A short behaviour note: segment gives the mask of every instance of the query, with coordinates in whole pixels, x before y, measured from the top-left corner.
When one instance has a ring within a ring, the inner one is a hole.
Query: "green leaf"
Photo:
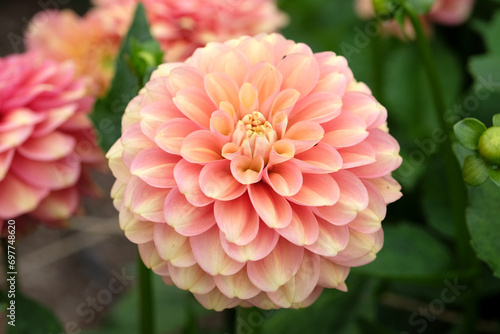
[[[478,257],[489,265],[493,271],[495,276],[500,277],[500,218],[498,206],[500,202],[500,192],[498,188],[492,181],[489,180],[479,187],[469,188],[469,192],[470,204],[467,210],[466,216],[468,225],[472,240],[471,244],[476,252]]]
[[[481,21],[475,25],[478,31],[482,34],[489,52],[500,55],[500,45],[498,42],[500,39],[500,12],[496,11],[493,16],[490,22],[484,25]]]
[[[50,310],[31,299],[16,291],[15,302],[15,326],[7,325],[7,334],[37,334],[58,333],[62,333],[63,329],[58,319]],[[11,321],[10,320],[7,316],[7,321]],[[7,310],[7,314],[9,314],[9,310]]]
[[[467,118],[462,120],[454,125],[454,130],[458,140],[462,145],[468,149],[472,150],[476,150],[478,146],[479,139],[483,132],[487,129],[485,125],[477,119],[471,118]]]
[[[368,275],[377,277],[393,279],[408,279],[412,280],[431,279],[434,277],[442,277],[443,273],[451,268],[451,256],[447,248],[438,240],[428,233],[421,227],[414,224],[402,223],[397,225],[384,227],[384,245],[374,261],[367,265],[357,268],[353,268],[354,271]]]
[[[495,169],[491,168],[489,172],[489,176],[492,181],[499,187],[500,187],[500,169]]]
[[[462,172],[464,181],[469,185],[473,186],[477,186],[482,184],[488,179],[489,173],[490,168],[478,154],[471,154],[465,158]]]
[[[493,126],[497,126],[500,127],[500,114],[495,114],[493,117]]]
[[[432,6],[436,0],[407,0],[407,3],[412,6],[417,13],[420,14],[425,14],[429,12]]]
[[[137,95],[144,82],[144,77],[148,71],[152,66],[144,52],[153,51],[152,56],[155,61],[159,59],[156,51],[159,47],[151,35],[149,29],[148,23],[143,5],[139,4],[136,9],[133,21],[127,34],[122,43],[121,48],[116,60],[116,68],[114,77],[106,97],[97,100],[91,118],[97,130],[99,137],[99,143],[103,150],[107,151],[121,135],[121,120],[126,107],[132,98]],[[132,51],[132,44],[135,43],[134,54]]]
[[[477,82],[481,83],[487,90],[492,91],[500,91],[500,54],[488,54],[470,58],[472,59],[469,62],[469,69],[471,73]]]

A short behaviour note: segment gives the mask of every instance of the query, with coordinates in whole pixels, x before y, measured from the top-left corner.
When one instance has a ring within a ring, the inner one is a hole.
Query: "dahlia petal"
[[[169,154],[158,148],[151,148],[140,152],[134,159],[130,167],[131,174],[137,176],[152,187],[163,188],[171,188],[177,185],[176,183],[173,172],[175,166],[181,157]]]
[[[245,264],[234,260],[227,255],[221,245],[218,228],[214,227],[204,233],[190,238],[190,242],[193,254],[201,268],[206,272],[212,276],[219,275],[233,275],[243,268]]]
[[[268,63],[273,63],[273,49],[272,45],[268,42],[264,40],[259,40],[251,38],[248,38],[238,44],[237,49],[244,53],[252,66],[261,62]]]
[[[277,67],[283,77],[283,82],[280,88],[284,89],[293,88],[300,92],[302,98],[306,96],[314,87],[316,85],[319,78],[319,65],[314,57],[299,53],[294,54],[290,54],[280,61]]]
[[[285,132],[284,138],[292,140],[297,154],[305,151],[309,149],[315,145],[323,138],[324,132],[323,128],[318,123],[310,121],[304,121],[293,125]]]
[[[327,65],[321,65],[320,68],[321,74],[317,84],[314,88],[311,93],[328,92],[341,96],[345,93],[348,84],[346,76],[342,73],[337,72],[337,70],[333,66]]]
[[[333,119],[340,114],[342,106],[342,100],[339,95],[327,92],[316,93],[310,94],[299,101],[295,106],[289,117],[289,123],[294,124],[303,121],[314,121],[319,123],[323,123]]]
[[[184,118],[172,118],[165,122],[165,123],[158,127],[154,140],[157,145],[165,151],[172,154],[180,154],[181,150],[184,140],[189,134],[201,129],[200,126],[188,119]]]
[[[14,156],[15,150],[11,149],[0,153],[0,181],[2,181],[5,177],[11,165]]]
[[[238,305],[241,301],[237,298],[227,298],[218,288],[214,288],[213,290],[208,293],[202,294],[194,294],[195,298],[201,305],[207,309],[212,310],[212,309],[219,312],[227,308],[232,308]]]
[[[48,195],[49,190],[45,188],[38,188],[27,184],[10,173],[7,173],[5,177],[0,182],[0,189],[6,189],[0,192],[0,219],[10,219],[29,212],[36,208],[41,201]]]
[[[163,206],[170,189],[158,188],[151,186],[139,178],[134,176],[128,182],[124,195],[124,205],[130,209],[133,213],[138,215],[145,220],[164,223],[165,222],[163,214]]]
[[[126,187],[126,183],[123,182],[119,180],[116,180],[113,185],[110,192],[110,195],[113,200],[113,205],[118,212],[120,210],[123,203],[123,198]]]
[[[270,108],[269,115],[271,117],[275,115],[279,112],[283,112],[284,114],[288,116],[298,100],[300,96],[300,92],[295,89],[286,89],[279,92],[273,100],[272,104],[268,103],[263,104],[262,108],[264,111],[261,111],[266,117],[267,113],[263,112],[267,111],[266,104],[270,105],[269,108]]]
[[[156,146],[154,142],[149,139],[142,131],[139,123],[134,123],[130,128],[123,132],[121,139],[121,141],[123,148],[122,158],[125,165],[129,168],[132,162],[135,157],[139,152],[148,148],[152,148]]]
[[[263,104],[268,98],[277,93],[280,86],[282,82],[282,76],[275,66],[269,63],[265,62],[261,62],[253,66],[248,73],[248,77],[247,81],[256,87],[258,92],[258,99],[260,104]]]
[[[170,264],[168,265],[169,271],[169,275],[171,279],[177,287],[184,290],[188,290],[193,293],[198,294],[205,294],[209,292],[215,288],[215,283],[213,277],[208,274],[200,268],[200,266],[196,264],[190,267],[182,268],[177,267]]]
[[[154,231],[153,238],[155,247],[160,257],[166,261],[177,267],[188,267],[193,266],[196,262],[191,249],[188,236],[186,237],[176,232],[173,228],[166,224],[160,223],[156,223],[154,226]]]
[[[12,163],[17,167],[11,170],[17,177],[34,186],[40,188],[45,188],[53,190],[57,190],[71,186],[76,184],[81,172],[80,159],[73,153],[61,159],[48,162],[30,160],[18,154],[14,156]]]
[[[156,250],[154,243],[151,241],[144,243],[138,245],[139,254],[144,264],[147,268],[152,269],[160,265],[165,262],[159,256]]]
[[[349,230],[349,240],[346,248],[333,257],[329,258],[329,260],[340,265],[351,267],[361,266],[371,262],[375,259],[378,252],[382,247],[384,239],[383,230],[379,229],[377,232],[366,234],[353,230]]]
[[[179,90],[187,88],[195,87],[200,89],[204,89],[203,76],[204,76],[203,72],[196,68],[191,66],[179,66],[174,68],[169,72],[168,77],[168,84],[169,90],[174,96]]]
[[[45,119],[36,125],[33,134],[34,137],[38,137],[46,135],[50,133],[56,129],[69,119],[69,118],[75,114],[77,108],[77,104],[70,104],[62,107],[54,108],[46,111],[46,115]]]
[[[249,185],[248,190],[249,196],[254,208],[264,222],[271,228],[284,228],[290,224],[292,217],[292,211],[290,205],[286,199],[277,194],[267,185],[260,183]]]
[[[364,210],[358,213],[356,217],[349,225],[350,228],[358,231],[364,233],[372,233],[378,231],[381,227],[381,222],[385,217],[387,209],[384,199],[380,193],[375,186],[365,180],[364,184],[368,192],[369,198],[369,202],[368,207]]]
[[[294,303],[292,304],[291,308],[294,309],[299,309],[308,307],[312,305],[318,298],[321,294],[324,288],[317,286],[307,298],[300,302]]]
[[[280,307],[289,308],[295,303],[299,303],[305,300],[315,289],[320,275],[320,256],[307,251],[303,255],[302,261],[295,275],[294,275],[283,285],[273,292],[268,292],[267,295],[274,303]]]
[[[141,102],[143,98],[142,94],[133,98],[127,105],[123,114],[121,123],[122,133],[126,132],[131,126],[135,124],[140,122],[141,118],[140,114],[141,106]],[[148,127],[144,128],[149,132]]]
[[[248,300],[251,304],[252,305],[260,309],[265,310],[278,309],[279,307],[273,303],[265,292],[261,292],[256,296]]]
[[[188,202],[195,206],[205,206],[213,202],[214,198],[210,198],[204,195],[200,187],[199,178],[203,166],[196,164],[192,164],[183,159],[181,159],[174,168],[173,174],[177,185],[179,190],[186,198]]]
[[[215,134],[208,130],[198,130],[188,135],[184,140],[182,144],[181,153],[182,157],[188,161],[194,163],[198,163],[202,164],[222,159],[221,153],[222,151],[222,147],[221,143]]]
[[[154,232],[154,223],[149,221],[145,221],[137,219],[134,215],[129,209],[122,207],[119,213],[119,218],[120,228],[124,231],[125,235],[130,241],[134,243],[139,244],[145,243],[153,240]]]
[[[186,120],[183,115],[175,105],[172,100],[161,101],[153,102],[146,105],[141,109],[139,113],[140,119],[140,125],[141,129],[146,136],[152,140],[154,140],[159,130],[159,128],[167,122],[172,119],[180,119]]]
[[[215,104],[212,102],[203,89],[193,87],[191,88],[186,88],[179,90],[173,100],[174,103],[185,116],[196,123],[208,129],[210,125],[210,116],[213,111],[217,109]]]
[[[295,147],[292,141],[287,139],[277,140],[272,146],[269,156],[268,167],[275,164],[279,164],[289,160],[294,157],[295,153]]]
[[[217,106],[222,102],[226,101],[235,107],[239,105],[239,87],[235,80],[228,75],[224,73],[219,72],[216,72],[205,75],[204,80],[205,89],[212,102]],[[213,107],[211,111],[216,110]]]
[[[347,291],[342,289],[346,286],[343,284],[349,273],[350,267],[343,266],[333,263],[325,258],[320,256],[320,277],[319,275],[318,285],[325,288],[336,288],[343,291]]]
[[[334,179],[330,175],[322,174],[303,174],[303,179],[302,186],[299,192],[293,196],[289,198],[289,200],[300,205],[313,206],[329,206],[333,205],[338,201],[340,194],[339,187]]]
[[[237,245],[245,245],[254,240],[258,233],[259,225],[259,217],[253,207],[247,194],[243,194],[243,195],[231,201],[216,201],[214,205],[214,215],[218,226],[221,232],[224,233],[226,240]]]
[[[245,155],[240,155],[233,158],[230,165],[231,172],[235,179],[242,184],[246,185],[253,184],[261,180],[263,173],[264,161],[261,155],[258,155],[253,158]]]
[[[174,67],[177,65],[170,63],[172,64],[161,64],[158,69],[153,72],[151,76],[150,81],[145,84],[144,88],[139,96],[141,96],[141,107],[146,106],[147,104],[159,101],[166,101],[172,99],[173,95],[169,90],[167,86],[167,78],[156,75],[163,71],[165,65],[169,65]]]
[[[386,204],[392,203],[399,199],[402,195],[401,191],[401,186],[391,175],[387,175],[379,178],[366,179],[366,181],[371,183],[376,187],[383,197]]]
[[[213,215],[213,205],[208,205],[204,207],[196,207],[189,203],[184,195],[180,193],[179,189],[176,187],[171,190],[165,200],[164,209],[164,217],[168,225],[172,226],[177,232],[185,236],[193,236],[201,234],[211,228],[215,223],[215,219]]]
[[[337,150],[330,146],[320,142],[317,145],[304,152],[297,154],[292,161],[303,173],[328,174],[337,171],[343,167],[343,161],[341,156]]]
[[[162,276],[162,280],[164,281],[166,285],[173,285],[173,283],[170,278],[169,276],[168,265],[169,263],[166,261],[164,261],[159,264],[152,268],[151,268],[154,273],[158,275]]]
[[[258,288],[253,285],[249,279],[247,274],[246,267],[241,270],[234,275],[226,276],[218,275],[213,278],[217,287],[226,297],[231,298],[238,298],[243,300],[253,298],[261,292]]]
[[[108,160],[109,167],[116,179],[121,181],[123,183],[127,183],[131,176],[129,169],[125,165],[122,159],[123,150],[123,146],[121,140],[117,140],[105,155]]]
[[[316,242],[310,245],[306,245],[305,248],[317,254],[330,257],[335,256],[341,251],[345,249],[349,241],[350,232],[348,226],[337,226],[330,223],[318,217],[317,218],[319,229],[319,234]]]
[[[259,110],[259,103],[258,96],[259,92],[257,88],[253,85],[247,82],[241,86],[239,93],[240,107],[240,116],[248,114],[256,110]]]
[[[225,201],[234,199],[242,195],[246,190],[246,186],[238,182],[232,175],[230,167],[230,161],[224,160],[222,161],[214,162],[206,165],[201,171],[199,180],[201,189],[206,196],[212,198]]]
[[[250,67],[250,63],[248,59],[245,54],[240,51],[236,49],[237,50],[232,50],[220,55],[216,58],[214,60],[210,67],[210,72],[217,72],[224,73],[228,75],[240,86],[243,82],[248,72]]]
[[[33,125],[23,126],[17,127],[13,129],[4,131],[0,133],[0,152],[4,152],[10,149],[15,148],[20,145],[24,142],[32,135],[33,129]]]
[[[370,144],[365,142],[360,143],[349,147],[342,148],[338,150],[342,158],[343,162],[343,168],[346,169],[357,167],[369,164],[375,162],[376,152]]]
[[[241,246],[234,243],[230,243],[225,237],[222,231],[220,231],[220,242],[222,247],[227,255],[238,262],[244,263],[248,261],[256,261],[264,258],[273,250],[279,239],[279,234],[262,222],[260,220],[257,236],[248,244]]]
[[[249,279],[255,286],[263,291],[270,292],[275,291],[290,280],[297,272],[302,262],[304,252],[304,248],[295,245],[289,242],[284,239],[280,239],[276,246],[270,254],[261,260],[257,261],[251,261],[247,263],[247,271]]]
[[[310,245],[316,242],[319,236],[319,226],[316,217],[308,207],[292,204],[292,221],[287,227],[280,229],[276,229],[276,232],[289,241],[299,246]]]
[[[303,181],[303,177],[301,171],[295,164],[285,162],[283,163],[266,168],[263,174],[265,182],[271,186],[275,192],[282,196],[292,196],[298,193],[302,186]]]
[[[78,207],[80,198],[78,191],[76,187],[72,187],[64,189],[50,192],[30,214],[32,216],[43,221],[49,222],[52,221],[58,221],[67,219],[75,213]]]
[[[325,132],[322,142],[336,148],[349,147],[357,144],[363,141],[368,135],[366,128],[366,124],[364,120],[357,116],[348,112],[342,112],[340,115],[330,121],[322,124]]]
[[[366,124],[367,128],[375,128],[379,126],[385,122],[386,116],[386,112],[385,108],[381,106],[373,96],[363,92],[350,91],[352,92],[346,92],[342,98],[343,106],[343,111],[347,111],[352,113],[358,116],[364,120]]]
[[[221,110],[217,110],[211,115],[210,124],[210,130],[215,133],[222,135],[224,137],[229,137],[233,133],[234,129],[234,121],[232,116],[225,111]]]

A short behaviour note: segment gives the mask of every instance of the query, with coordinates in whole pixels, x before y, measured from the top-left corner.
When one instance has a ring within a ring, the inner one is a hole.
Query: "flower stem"
[[[140,256],[138,254],[137,266],[139,279],[140,301],[140,334],[154,334],[154,314],[153,299],[151,277],[151,271],[146,267],[142,261]]]
[[[261,310],[254,307],[246,308],[238,306],[236,311],[235,324],[235,333],[238,334],[249,333],[256,334],[260,334],[261,332],[264,321],[264,317]]]

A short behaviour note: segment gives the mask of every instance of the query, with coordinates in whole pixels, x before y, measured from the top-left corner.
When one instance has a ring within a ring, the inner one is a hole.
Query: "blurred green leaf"
[[[487,89],[493,89],[500,92],[500,54],[489,54],[473,57],[469,62],[469,69],[476,81],[489,82]]]
[[[34,334],[63,333],[63,329],[58,319],[52,311],[20,293],[16,291],[15,302],[15,326],[7,325],[7,334]],[[11,319],[7,318],[7,322]]]
[[[418,14],[425,14],[429,12],[432,6],[436,0],[406,0]]]
[[[352,269],[357,272],[376,277],[395,279],[406,279],[417,280],[425,278],[442,277],[442,273],[450,269],[452,262],[451,256],[447,248],[438,240],[418,225],[406,223],[401,223],[394,226],[389,225],[384,227],[385,241],[382,250],[377,254],[377,258],[369,264],[358,268]]]
[[[489,174],[490,179],[498,186],[500,187],[500,169],[492,169],[494,168],[490,169]]]
[[[107,151],[121,135],[121,120],[126,107],[132,98],[137,95],[144,80],[144,76],[152,66],[151,64],[151,57],[144,57],[144,53],[153,49],[153,60],[157,60],[157,54],[154,50],[160,50],[150,33],[148,23],[143,5],[139,4],[136,9],[133,21],[127,34],[122,43],[121,48],[116,60],[116,71],[109,90],[106,96],[97,100],[91,118],[97,130],[99,137],[99,143],[103,150]],[[132,43],[135,43],[135,53],[132,53]]]
[[[479,139],[484,131],[486,131],[486,127],[483,123],[476,119],[472,118],[467,118],[462,120],[454,125],[454,131],[456,136],[458,140],[462,145],[468,149],[472,150],[476,150],[478,146]]]
[[[494,14],[490,22],[486,23],[479,21],[475,24],[475,28],[482,34],[489,52],[495,54],[500,55],[500,42],[499,44],[500,36],[500,11],[494,12]]]
[[[493,117],[493,126],[497,126],[500,127],[500,114],[495,114]]]
[[[465,158],[462,171],[463,173],[463,178],[466,183],[472,186],[477,186],[482,184],[488,179],[490,167],[486,164],[479,154],[471,154]]]

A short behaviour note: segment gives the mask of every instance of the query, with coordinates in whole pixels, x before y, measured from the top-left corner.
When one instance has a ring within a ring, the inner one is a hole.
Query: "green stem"
[[[140,334],[154,334],[154,314],[153,299],[151,277],[151,270],[146,267],[142,261],[140,256],[138,256],[137,265],[139,279],[140,301]]]
[[[238,334],[250,333],[255,334],[259,334],[262,332],[262,328],[264,320],[263,311],[255,307],[249,308],[245,308],[238,306],[236,311],[235,326],[235,333]]]

